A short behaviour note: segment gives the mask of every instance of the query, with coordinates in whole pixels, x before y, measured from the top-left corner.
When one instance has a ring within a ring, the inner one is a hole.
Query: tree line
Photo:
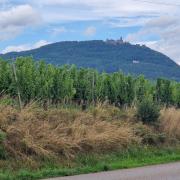
[[[161,78],[159,78],[155,81],[148,80],[143,76],[136,77],[131,75],[126,75],[121,72],[108,73],[104,72],[99,72],[94,69],[82,68],[78,68],[73,65],[56,66],[49,64],[47,64],[43,61],[35,61],[30,57],[21,57],[13,61],[0,60],[0,96],[7,95],[15,99],[18,97],[18,90],[24,106],[33,100],[37,100],[45,104],[57,105],[61,103],[75,103],[79,104],[84,103],[94,103],[106,101],[117,106],[121,107],[125,105],[130,106],[142,101],[144,98],[150,98],[155,102],[162,105],[180,107],[180,83]],[[16,75],[13,71],[13,63],[14,65]]]

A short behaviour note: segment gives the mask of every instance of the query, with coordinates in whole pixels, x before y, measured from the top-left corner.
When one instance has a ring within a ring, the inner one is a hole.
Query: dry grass
[[[0,129],[2,130],[6,130],[9,125],[13,123],[12,122],[16,119],[17,114],[17,110],[16,110],[13,108],[9,106],[5,107],[6,106],[0,106]]]
[[[31,160],[39,158],[49,157],[60,158],[73,158],[78,152],[106,152],[119,150],[128,146],[133,143],[139,143],[141,139],[136,136],[133,128],[130,123],[118,120],[118,110],[110,107],[106,110],[100,107],[99,106],[96,115],[92,112],[81,112],[76,110],[54,109],[44,112],[43,110],[29,106],[19,112],[9,107],[2,108],[0,114],[0,129],[5,132],[7,136],[5,143],[6,151],[13,157],[21,159],[27,159]],[[116,121],[106,121],[112,119],[116,119]],[[104,120],[104,114],[106,118]]]
[[[134,120],[135,115],[136,111],[134,108],[120,109],[118,107],[112,106],[106,105],[108,104],[103,104],[99,103],[96,107],[92,109],[91,113],[92,113],[94,117],[99,119],[108,121],[121,120],[131,121]]]
[[[161,115],[160,119],[161,123],[161,130],[167,134],[170,138],[174,138],[180,140],[180,109],[170,108],[168,109],[164,109],[161,111]]]
[[[102,104],[88,111],[84,112],[74,109],[51,109],[48,111],[44,111],[33,105],[28,106],[20,112],[9,106],[0,107],[0,130],[6,133],[6,139],[4,143],[5,148],[9,155],[10,156],[18,160],[27,160],[36,165],[37,160],[46,158],[57,159],[70,159],[81,152],[96,152],[98,153],[115,151],[123,149],[133,144],[138,144],[142,143],[147,144],[157,144],[162,143],[165,141],[164,137],[168,137],[178,139],[180,140],[180,111],[172,108],[162,110],[160,120],[160,129],[156,129],[155,127],[145,125],[134,120],[135,118],[135,109],[129,109],[119,110],[118,108]]]

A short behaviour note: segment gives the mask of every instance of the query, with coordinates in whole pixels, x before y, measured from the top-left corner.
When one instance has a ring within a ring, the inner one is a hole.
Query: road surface
[[[52,178],[46,180],[180,180],[180,162],[176,163],[172,163],[161,165],[149,166],[138,168],[121,170],[106,172],[97,173],[84,175],[70,176],[68,177]]]

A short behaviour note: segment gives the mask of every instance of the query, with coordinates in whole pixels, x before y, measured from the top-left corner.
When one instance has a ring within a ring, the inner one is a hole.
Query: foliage
[[[12,98],[8,96],[4,96],[0,98],[0,105],[3,106],[8,106],[9,104],[9,106],[14,104],[14,102]]]
[[[158,77],[156,87],[156,91],[157,95],[156,93],[157,100],[160,104],[161,102],[165,103],[167,106],[171,103],[172,99],[172,91],[171,82],[168,80],[163,79],[159,78]]]
[[[160,109],[157,105],[157,104],[153,102],[151,98],[146,98],[142,100],[139,104],[137,108],[137,116],[141,121],[145,123],[149,123],[156,122],[158,119],[160,115]]]
[[[6,155],[6,153],[3,145],[3,141],[4,141],[6,137],[5,133],[3,133],[0,129],[0,159],[5,159]]]
[[[6,97],[16,99],[19,90],[24,106],[32,101],[38,101],[45,105],[58,105],[62,103],[64,104],[77,103],[83,102],[88,103],[107,102],[111,104],[114,104],[119,107],[130,106],[142,101],[148,96],[152,96],[154,101],[161,105],[171,106],[172,105],[179,107],[180,105],[180,83],[164,79],[157,79],[157,82],[145,79],[144,76],[135,77],[130,75],[126,75],[121,72],[117,72],[109,74],[104,72],[100,73],[93,69],[80,68],[80,69],[73,65],[71,66],[67,65],[63,66],[55,66],[47,64],[43,61],[35,61],[30,57],[25,58],[21,57],[16,60],[15,62],[0,60],[0,98]],[[17,78],[17,82],[16,82],[12,67],[13,62],[15,66]]]

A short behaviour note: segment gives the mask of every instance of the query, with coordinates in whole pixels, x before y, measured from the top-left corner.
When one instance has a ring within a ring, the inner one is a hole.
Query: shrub
[[[156,103],[155,104],[151,98],[147,98],[143,99],[138,105],[137,110],[137,115],[138,119],[142,121],[144,123],[153,123],[157,121],[160,115],[160,109]]]
[[[3,106],[13,105],[14,104],[13,99],[8,96],[4,96],[0,98],[0,105]]]
[[[166,142],[166,139],[167,137],[165,133],[157,131],[156,128],[151,127],[145,124],[142,124],[142,122],[135,124],[135,134],[140,137],[141,137],[141,140],[142,144],[147,145],[156,145],[154,146],[162,144]]]

